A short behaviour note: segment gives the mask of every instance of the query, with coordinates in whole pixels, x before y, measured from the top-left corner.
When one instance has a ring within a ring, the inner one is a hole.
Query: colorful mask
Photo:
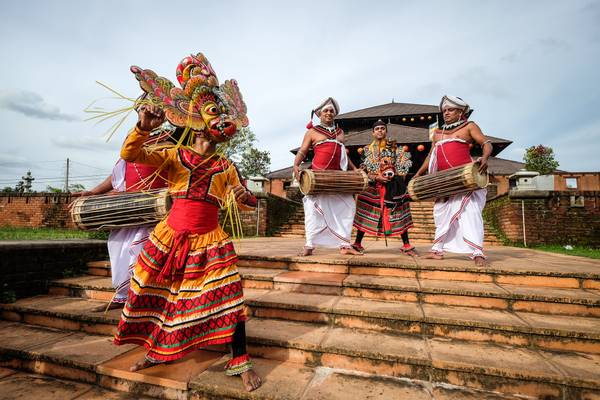
[[[396,174],[396,153],[397,147],[395,141],[387,139],[385,148],[381,150],[380,155],[380,171],[382,175],[386,177],[391,178]]]
[[[132,66],[131,70],[135,75],[142,89],[147,95],[150,101],[164,110],[167,120],[172,124],[178,127],[189,128],[195,131],[203,132],[209,139],[215,142],[224,142],[230,139],[243,127],[248,126],[247,109],[235,80],[226,80],[220,87],[215,73],[207,58],[201,53],[184,58],[176,68],[176,76],[182,88],[178,88],[166,78],[158,76],[155,72],[147,69],[143,70],[136,66]]]

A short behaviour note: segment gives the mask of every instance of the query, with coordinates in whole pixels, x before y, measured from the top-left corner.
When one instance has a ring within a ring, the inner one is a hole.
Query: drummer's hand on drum
[[[94,194],[92,191],[89,191],[85,190],[87,191],[82,191],[70,193],[70,196],[73,198],[81,197],[90,196]]]
[[[487,172],[488,166],[488,158],[486,157],[480,157],[475,161],[480,163],[479,169],[479,172],[483,174]]]
[[[247,189],[241,185],[236,185],[238,186],[231,187],[231,189],[230,189],[233,193],[235,197],[236,201],[240,202],[241,203],[245,203],[248,199],[249,194]]]
[[[299,178],[300,173],[300,169],[299,166],[295,165],[294,165],[293,169],[293,173],[294,177],[299,183],[300,180],[300,176]]]
[[[151,131],[160,126],[164,122],[165,118],[164,111],[160,107],[152,105],[147,104],[140,107],[138,111],[138,126],[140,130],[147,131]]]

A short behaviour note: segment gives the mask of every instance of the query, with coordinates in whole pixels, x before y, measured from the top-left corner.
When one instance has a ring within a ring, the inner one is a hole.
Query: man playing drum
[[[402,252],[407,255],[416,256],[415,248],[409,242],[408,231],[413,225],[406,190],[405,178],[412,164],[409,153],[397,147],[395,142],[386,140],[387,126],[382,120],[378,120],[372,127],[373,142],[362,149],[362,161],[361,166],[369,176],[370,186],[366,191],[358,195],[354,225],[357,230],[356,240],[352,247],[359,251],[365,251],[361,243],[365,233],[381,237],[394,237],[401,236],[403,243]]]
[[[469,192],[437,199],[434,206],[434,217],[436,228],[434,243],[430,253],[422,258],[442,259],[445,250],[457,253],[469,254],[477,266],[482,266],[486,264],[483,249],[484,232],[482,214],[486,201],[486,189],[480,189]],[[415,175],[415,178],[426,173],[433,173],[473,162],[470,153],[470,145],[475,142],[483,148],[483,155],[478,159],[480,166],[479,170],[482,174],[487,171],[488,159],[493,149],[490,140],[486,139],[477,124],[468,120],[470,109],[469,105],[460,98],[452,96],[444,96],[440,103],[440,110],[443,114],[444,122],[441,129],[436,129],[433,134],[431,151]]]
[[[361,253],[352,248],[350,240],[356,205],[353,194],[337,193],[339,194],[328,194],[306,195],[303,199],[305,218],[305,226],[306,242],[301,256],[310,256],[316,246],[339,248],[341,254],[361,255]],[[334,124],[334,118],[339,112],[339,106],[336,100],[329,97],[311,112],[311,121],[307,126],[308,130],[305,134],[303,141],[294,161],[294,177],[299,180],[299,167],[312,146],[314,154],[311,168],[315,170],[344,170],[356,168],[348,158],[344,144],[344,132]],[[320,120],[320,125],[312,126],[312,117],[315,113]]]
[[[130,284],[131,271],[154,226],[140,226],[126,227],[119,229],[111,230],[107,242],[111,271],[112,284],[115,289],[115,294],[108,306],[101,306],[96,309],[100,311],[123,307],[126,301]],[[160,175],[155,167],[129,162],[119,159],[113,168],[111,175],[98,185],[89,191],[74,193],[75,196],[101,195],[112,191],[119,192],[131,192],[163,188],[167,187],[166,178]],[[154,145],[165,145],[171,139],[171,129],[162,128],[152,133],[144,144],[145,148],[150,148]]]

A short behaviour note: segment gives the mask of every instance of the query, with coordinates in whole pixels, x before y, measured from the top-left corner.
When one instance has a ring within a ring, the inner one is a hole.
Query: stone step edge
[[[166,394],[165,398],[174,397],[194,398],[195,394],[221,399],[234,399],[247,400],[250,396],[245,390],[234,384],[221,386],[201,383],[195,379],[189,380],[186,391],[165,387],[158,384],[146,382],[142,379],[113,376],[116,374],[103,373],[101,366],[91,373],[96,377],[92,380],[87,373],[88,379],[74,379],[69,370],[78,370],[76,366],[69,365],[61,360],[45,360],[48,365],[55,367],[50,370],[46,368],[40,371],[40,366],[22,362],[31,361],[23,357],[19,365],[13,366],[25,371],[43,376],[50,376],[75,382],[83,382],[116,392],[129,393],[149,399],[160,393],[163,388],[172,393]],[[386,375],[368,373],[352,370],[319,366],[313,367],[291,361],[271,360],[253,356],[253,360],[259,367],[264,364],[270,367],[275,364],[284,365],[286,369],[291,371],[298,370],[308,371],[311,376],[308,385],[322,382],[324,376],[335,374],[350,378],[357,378],[361,380],[370,380],[390,385],[397,385],[401,388],[408,387],[438,389],[456,394],[462,393],[483,398],[492,395],[495,400],[518,400],[523,398],[500,393],[450,384],[411,379],[409,383],[406,378]],[[223,360],[228,356],[224,356],[213,364],[213,367]],[[13,353],[13,357],[18,357],[25,354]],[[278,396],[270,399],[275,400],[284,400]],[[201,372],[198,376],[199,377],[205,372]],[[102,377],[110,378],[107,381]]]
[[[346,266],[350,268],[377,268],[400,269],[432,271],[457,272],[466,272],[493,275],[529,276],[552,277],[600,280],[600,274],[571,272],[551,271],[525,271],[478,267],[473,264],[470,260],[463,265],[459,266],[432,265],[411,263],[393,262],[384,262],[372,260],[368,261],[362,261],[350,259],[346,260],[322,261],[309,257],[287,256],[273,256],[242,254],[238,254],[238,259],[242,262],[237,265],[241,267],[245,265],[239,265],[246,261],[258,261],[267,263],[290,264],[309,264],[338,265]]]
[[[423,369],[421,373],[426,372],[428,376],[441,376],[441,373],[455,372],[468,374],[471,379],[506,378],[523,382],[547,383],[584,389],[600,389],[600,381],[574,380],[569,377],[563,376],[559,378],[552,376],[541,377],[530,374],[526,370],[522,371],[507,370],[496,367],[486,371],[484,366],[478,364],[465,362],[455,363],[451,366],[438,366],[434,360],[408,356],[402,356],[384,355],[380,353],[362,353],[350,350],[330,347],[326,348],[315,348],[311,345],[306,346],[299,343],[290,343],[282,340],[255,338],[248,334],[248,343],[250,347],[254,345],[297,350],[309,353],[314,355],[313,360],[317,360],[317,365],[308,362],[309,366],[320,366],[319,361],[323,355],[335,355],[346,356],[360,360],[368,360],[376,362],[397,362]],[[25,361],[41,361],[55,364],[62,368],[81,370],[90,375],[104,375],[98,371],[98,367],[89,367],[77,362],[63,359],[58,355],[41,354],[25,349],[8,348],[0,343],[0,353],[2,357],[1,365],[7,365],[6,357],[10,357]],[[256,357],[251,349],[249,350],[251,356]],[[279,360],[284,362],[289,360]]]
[[[335,325],[335,317],[357,317],[371,322],[376,321],[383,321],[408,322],[429,325],[462,327],[472,329],[482,329],[499,332],[514,333],[544,337],[557,337],[563,339],[574,339],[590,341],[600,341],[600,329],[595,335],[588,332],[580,332],[569,329],[562,330],[558,329],[518,326],[508,324],[504,325],[482,321],[452,321],[442,318],[424,316],[420,318],[415,316],[403,315],[392,316],[381,313],[371,313],[363,311],[341,310],[334,310],[335,304],[332,305],[332,310],[306,305],[279,303],[252,298],[244,301],[251,309],[253,315],[257,309],[270,309],[326,314],[331,324]],[[88,324],[117,325],[118,319],[105,314],[87,315],[76,312],[42,310],[32,307],[9,304],[0,304],[0,312],[20,314],[20,318],[13,322],[23,322],[25,314],[62,319],[74,322]],[[95,300],[81,299],[87,302],[103,303]],[[47,296],[51,298],[57,298],[61,296]],[[393,332],[385,331],[386,334],[394,334]],[[275,317],[266,319],[280,319]],[[402,331],[399,335],[406,335]],[[308,323],[311,321],[299,321]]]
[[[328,282],[298,282],[294,280],[284,280],[284,278],[280,278],[276,281],[271,277],[245,277],[242,272],[242,280],[249,281],[268,282],[298,285],[306,287],[321,287],[347,289],[370,290],[385,291],[406,294],[413,294],[417,296],[428,295],[445,295],[469,297],[475,297],[491,299],[499,299],[511,301],[530,301],[547,303],[581,305],[595,307],[600,307],[600,297],[597,301],[581,298],[570,298],[550,296],[545,296],[537,294],[505,293],[489,293],[458,289],[448,288],[417,288],[406,286],[397,286],[355,283],[346,283],[342,282],[339,286]],[[51,281],[49,285],[50,289],[56,287],[79,290],[92,290],[102,292],[113,292],[112,287],[108,286],[99,287],[97,286],[69,282]],[[583,289],[572,289],[575,290],[585,290]],[[287,292],[281,289],[282,293]]]

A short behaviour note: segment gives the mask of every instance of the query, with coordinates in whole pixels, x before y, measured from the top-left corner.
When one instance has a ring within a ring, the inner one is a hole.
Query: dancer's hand
[[[165,116],[164,112],[160,107],[146,104],[146,105],[141,106],[138,112],[138,126],[140,130],[147,131],[151,131],[155,129],[161,125],[165,121]]]
[[[249,196],[248,190],[244,187],[242,185],[238,185],[233,187],[232,186],[231,190],[234,194],[236,201],[241,202],[239,203],[244,203],[248,200]]]

